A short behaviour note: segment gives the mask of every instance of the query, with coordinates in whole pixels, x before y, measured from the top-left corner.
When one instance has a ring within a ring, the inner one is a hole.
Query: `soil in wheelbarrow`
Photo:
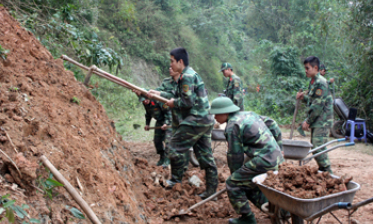
[[[288,163],[282,163],[279,167],[278,175],[274,174],[272,170],[267,172],[268,178],[262,183],[268,186],[283,192],[290,195],[298,198],[309,199],[320,197],[340,192],[347,190],[346,184],[353,179],[352,177],[344,176],[338,179],[332,177],[329,172],[318,172],[318,168],[305,165],[303,166],[296,166],[292,164]]]

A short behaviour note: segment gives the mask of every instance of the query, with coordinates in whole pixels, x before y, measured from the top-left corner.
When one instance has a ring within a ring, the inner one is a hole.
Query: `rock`
[[[6,181],[10,183],[14,183],[14,178],[9,174],[5,174],[4,177]]]
[[[355,219],[351,219],[351,224],[360,224],[358,223],[360,222]]]
[[[201,187],[200,186],[202,182],[198,176],[194,175],[190,178],[189,177],[188,183],[197,187]]]
[[[23,118],[19,116],[15,115],[13,116],[13,120],[17,121],[21,121]]]

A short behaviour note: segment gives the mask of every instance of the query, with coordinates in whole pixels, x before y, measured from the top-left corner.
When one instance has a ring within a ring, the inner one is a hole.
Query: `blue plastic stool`
[[[354,142],[355,139],[358,139],[360,142],[363,138],[364,139],[366,144],[367,142],[366,133],[367,135],[365,120],[360,118],[356,118],[357,113],[357,109],[355,108],[350,108],[348,119],[346,125],[346,130],[350,130],[350,136],[347,136],[345,137],[350,139],[350,142]],[[357,125],[357,129],[360,129],[362,125],[363,127],[363,136],[359,138],[357,137],[355,137],[355,128]]]

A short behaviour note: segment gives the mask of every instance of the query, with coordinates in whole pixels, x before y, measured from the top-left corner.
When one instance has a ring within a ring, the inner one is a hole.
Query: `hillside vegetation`
[[[373,84],[371,73],[373,66],[373,27],[372,22],[373,0],[360,1],[312,0],[191,0],[187,1],[171,0],[41,0],[34,1],[19,0],[1,0],[1,4],[8,8],[16,19],[39,39],[56,58],[65,53],[87,65],[95,64],[129,81],[137,83],[139,60],[147,63],[151,71],[144,86],[153,87],[168,75],[169,51],[175,47],[182,46],[189,51],[193,68],[206,80],[208,91],[214,95],[223,90],[226,82],[218,71],[222,62],[229,61],[234,67],[235,73],[241,77],[249,91],[245,99],[245,109],[275,117],[280,123],[289,123],[294,110],[295,94],[300,88],[306,88],[308,81],[304,74],[302,60],[306,57],[312,55],[318,56],[328,69],[327,78],[336,77],[335,96],[341,96],[348,105],[359,108],[359,116],[370,120],[373,114],[372,98]],[[122,120],[130,119],[130,114],[122,112],[138,107],[138,103],[134,94],[105,80],[93,78],[93,84],[98,83],[91,91],[114,118],[118,117]],[[82,81],[85,73],[65,63],[65,66],[73,71],[77,79]],[[260,92],[255,91],[260,84]]]

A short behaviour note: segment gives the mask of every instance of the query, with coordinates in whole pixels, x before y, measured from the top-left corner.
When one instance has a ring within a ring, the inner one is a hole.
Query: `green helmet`
[[[240,109],[240,107],[236,106],[229,97],[218,97],[212,101],[211,106],[210,114],[227,114],[239,111]]]
[[[226,62],[221,65],[221,69],[218,71],[220,72],[229,68],[233,70],[233,68],[231,64],[227,62]]]

